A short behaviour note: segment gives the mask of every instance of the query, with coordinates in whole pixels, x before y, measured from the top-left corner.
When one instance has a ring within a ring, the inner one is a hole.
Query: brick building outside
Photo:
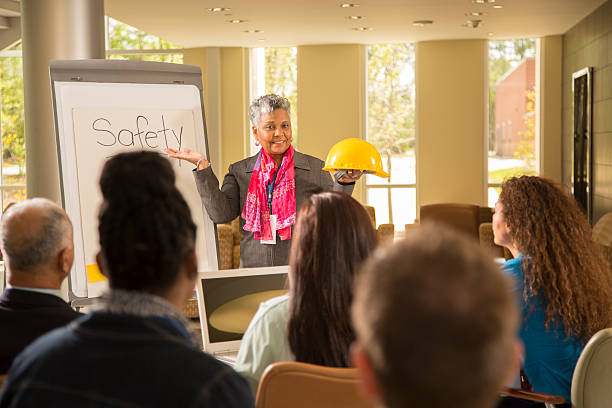
[[[513,157],[524,137],[524,133],[527,129],[525,122],[525,116],[527,112],[527,103],[528,101],[527,92],[535,87],[535,58],[527,58],[513,69],[509,70],[496,84],[495,99],[495,152],[497,157],[503,157],[508,158]]]

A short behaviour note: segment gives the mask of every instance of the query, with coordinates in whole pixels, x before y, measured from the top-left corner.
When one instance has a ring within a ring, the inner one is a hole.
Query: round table
[[[210,314],[209,321],[210,325],[221,331],[238,334],[243,334],[246,330],[249,324],[261,303],[271,298],[281,296],[287,293],[287,290],[271,290],[254,293],[237,298],[223,304],[216,309]]]

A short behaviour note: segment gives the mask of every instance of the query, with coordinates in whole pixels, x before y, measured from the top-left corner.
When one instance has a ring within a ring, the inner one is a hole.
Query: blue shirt
[[[583,348],[582,343],[573,337],[566,338],[565,330],[562,323],[550,323],[548,331],[545,326],[545,312],[541,296],[529,297],[530,304],[526,303],[523,297],[524,279],[524,272],[522,266],[523,255],[519,254],[517,258],[509,260],[502,265],[502,270],[515,280],[515,291],[520,303],[520,337],[525,347],[525,356],[523,368],[528,379],[535,391],[564,397],[567,402],[571,401],[571,382],[575,366]]]

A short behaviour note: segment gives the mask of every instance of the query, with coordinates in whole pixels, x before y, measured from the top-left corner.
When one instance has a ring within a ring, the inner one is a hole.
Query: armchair
[[[395,228],[394,224],[380,224],[378,228],[376,229],[378,238],[380,243],[392,243],[394,239]],[[367,212],[371,219],[374,228],[376,228],[376,218],[375,209],[373,206],[365,205],[364,206]]]

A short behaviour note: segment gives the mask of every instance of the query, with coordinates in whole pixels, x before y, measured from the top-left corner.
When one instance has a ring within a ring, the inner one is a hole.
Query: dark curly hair
[[[523,253],[524,287],[523,297],[528,304],[531,297],[541,296],[545,310],[547,329],[551,323],[563,323],[567,336],[573,336],[586,343],[592,335],[612,323],[612,276],[597,244],[592,241],[592,230],[586,218],[574,200],[552,181],[535,175],[510,178],[502,184],[502,191],[499,197],[502,207],[503,216],[515,245]]]
[[[113,288],[129,290],[139,290],[155,293],[165,290],[174,283],[189,251],[194,248],[196,227],[192,220],[190,209],[175,185],[175,177],[174,172],[168,160],[153,152],[142,151],[116,154],[105,163],[100,179],[100,186],[104,200],[99,211],[99,238],[110,284]]]
[[[327,191],[314,195],[300,208],[291,249],[290,262],[291,269],[288,326],[288,336],[290,347],[297,361],[320,365],[336,367],[348,367],[350,363],[349,348],[355,337],[350,318],[350,309],[353,297],[353,281],[359,266],[374,250],[377,244],[376,232],[364,207],[349,195],[340,192]]]

